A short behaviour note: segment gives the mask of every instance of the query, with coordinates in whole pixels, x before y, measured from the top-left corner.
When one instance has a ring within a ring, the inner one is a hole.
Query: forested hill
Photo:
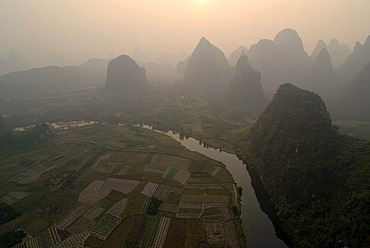
[[[15,132],[9,127],[5,124],[2,130],[1,124],[3,120],[0,118],[0,152],[5,151],[15,151],[28,148],[38,144],[45,140],[46,140],[53,136],[53,132],[48,124],[42,124],[38,125],[31,129],[27,131],[21,132]]]
[[[336,128],[332,126],[330,117],[324,103],[318,95],[298,88],[290,84],[283,84],[279,89],[273,100],[255,123],[247,139],[247,147],[243,150],[244,155],[248,155],[252,162],[252,166],[258,173],[277,208],[279,218],[290,237],[293,247],[370,247],[370,241],[370,168],[370,143],[345,136],[339,135]]]

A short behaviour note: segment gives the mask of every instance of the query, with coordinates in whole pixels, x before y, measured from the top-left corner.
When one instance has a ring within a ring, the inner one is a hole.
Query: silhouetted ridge
[[[351,49],[348,45],[344,44],[340,44],[337,39],[332,39],[327,46],[327,49],[329,53],[332,60],[333,66],[335,68],[341,65],[351,53]]]
[[[350,56],[348,56],[344,63],[335,70],[337,77],[338,75],[339,82],[342,86],[348,82],[354,77],[364,68],[366,64],[370,62],[370,35],[366,40],[363,45],[359,42],[356,42],[353,52]]]
[[[184,75],[184,83],[188,86],[192,88],[209,91],[220,91],[226,89],[231,77],[230,72],[230,68],[227,60],[225,56],[221,50],[210,43],[206,38],[202,37],[197,46],[193,52],[190,59],[187,64]]]
[[[289,51],[294,50],[300,51],[304,51],[303,44],[301,39],[296,31],[292,29],[288,28],[281,30],[275,37],[273,41],[276,46],[281,50]]]
[[[260,83],[261,77],[260,72],[256,71],[252,67],[249,63],[246,55],[242,55],[239,59],[235,69],[234,76],[229,88],[229,92],[232,102],[236,102],[239,106],[244,105],[250,107],[256,111],[261,111],[265,106],[264,92]]]
[[[316,45],[311,55],[312,60],[315,61],[318,55],[321,51],[323,49],[327,47],[327,45],[323,40],[319,40]]]
[[[329,72],[333,72],[333,67],[332,63],[331,58],[326,48],[325,48],[321,50],[314,62],[314,67],[319,71]]]
[[[347,118],[359,120],[365,120],[370,121],[370,61],[345,87],[341,96],[340,103],[340,110],[344,118]]]
[[[78,88],[83,88],[95,86],[97,85],[96,79],[87,71],[81,68],[72,66],[65,67],[49,66],[48,67],[38,68],[25,71],[15,72],[4,75],[0,77],[0,97],[9,98],[23,96],[33,96],[46,95],[69,92]]]
[[[94,76],[98,82],[104,84],[105,81],[107,77],[107,66],[109,62],[109,60],[102,59],[96,58],[92,58],[80,65],[79,66],[79,67],[84,69]]]
[[[105,87],[107,91],[116,94],[126,94],[139,93],[150,85],[149,84],[146,75],[145,69],[137,65],[136,62],[126,55],[122,55],[109,62],[107,72],[107,78],[106,82]]]
[[[311,70],[307,77],[305,87],[306,88],[320,94],[321,96],[325,97],[329,97],[333,95],[338,86],[337,85],[334,74],[333,67],[330,56],[326,48],[323,48],[318,55],[312,66]]]
[[[278,87],[282,83],[290,82],[301,85],[306,77],[312,65],[312,61],[311,59],[304,50],[302,41],[297,32],[291,29],[284,29],[276,35],[273,41],[269,40],[261,40],[256,45],[252,45],[248,53],[248,57],[251,64],[256,70],[260,71],[262,76],[261,83],[262,85],[267,91],[274,92]]]
[[[233,51],[229,58],[229,63],[231,66],[235,66],[237,63],[240,57],[240,56],[245,55],[248,53],[248,48],[244,46],[240,46],[239,48]]]

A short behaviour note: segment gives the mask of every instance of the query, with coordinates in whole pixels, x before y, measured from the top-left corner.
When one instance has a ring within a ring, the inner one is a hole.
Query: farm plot
[[[198,174],[193,173],[185,186],[187,188],[192,188],[211,189],[224,189],[222,185],[217,181],[213,179],[213,178],[206,175],[200,174],[196,173]]]
[[[209,208],[204,208],[203,213],[203,220],[205,223],[216,222],[222,222],[224,219],[224,217],[220,209],[221,208],[215,207],[207,207]]]
[[[100,156],[98,160],[96,161],[92,167],[93,168],[97,168],[100,164],[102,161],[106,161],[110,159],[111,155],[111,153],[107,153],[107,154]]]
[[[167,168],[162,177],[165,178],[176,181],[182,184],[185,184],[188,180],[190,178],[190,174],[187,170],[168,167],[170,168]]]
[[[142,247],[152,247],[152,245],[156,236],[157,231],[160,221],[160,217],[150,217],[147,224],[144,237],[142,243]]]
[[[224,233],[227,241],[228,247],[233,248],[238,248],[239,246],[239,240],[237,232],[233,220],[229,220],[224,223],[223,226]]]
[[[116,217],[121,218],[123,212],[127,204],[128,200],[128,198],[123,198],[118,202],[113,205],[108,211],[108,213]]]
[[[149,204],[150,200],[150,198],[146,197],[145,200],[144,200],[140,210],[140,213],[145,214]]]
[[[98,166],[97,166],[95,170],[97,173],[104,174],[110,174],[116,169],[117,165],[112,163],[110,163],[106,161],[102,162],[100,162]]]
[[[127,236],[127,240],[129,240],[133,242],[140,242],[140,240],[144,235],[146,226],[146,222],[147,218],[145,215],[134,215],[133,218],[134,218],[131,227]]]
[[[20,200],[32,194],[28,192],[18,191],[13,191],[15,192],[10,192],[5,196],[1,198],[2,199],[0,200],[9,205],[11,205]]]
[[[181,202],[177,212],[176,217],[181,218],[200,218],[202,214],[203,210],[203,204],[195,203],[185,203]]]
[[[178,169],[170,167],[168,167],[163,174],[163,178],[167,178],[168,179],[173,180],[173,179],[178,171]]]
[[[150,164],[146,164],[144,170],[146,172],[153,173],[157,173],[162,175],[165,172],[166,168],[164,165]]]
[[[235,184],[233,183],[224,183],[224,185],[225,189],[229,192],[234,192],[234,188]]]
[[[225,237],[223,228],[223,224],[220,222],[218,223],[205,223],[205,225],[207,236],[207,243],[221,247],[229,247],[225,245]]]
[[[180,169],[176,174],[173,179],[174,180],[182,184],[185,184],[188,180],[190,176],[190,173],[186,170]]]
[[[213,204],[211,205],[217,204],[217,206],[222,206],[227,207],[229,202],[229,196],[227,195],[185,195],[183,194],[181,198],[181,202],[188,203],[196,203]]]
[[[96,202],[96,206],[97,206],[106,210],[110,209],[114,204],[114,203],[106,199],[104,199],[100,200],[97,204]]]
[[[55,247],[59,248],[63,248],[78,247],[82,247],[84,246],[84,242],[90,235],[90,233],[88,232],[84,232],[80,233],[74,234],[68,238],[58,245]]]
[[[97,206],[94,206],[90,208],[84,215],[84,217],[92,220],[98,217],[103,213],[105,209]]]
[[[154,248],[160,248],[164,247],[168,231],[170,224],[171,218],[161,217],[159,222],[159,226],[152,246]]]
[[[182,188],[175,187],[167,185],[159,185],[159,186],[154,195],[153,196],[163,201],[164,200],[169,196],[172,191],[172,193],[181,194],[182,192]]]
[[[145,186],[141,192],[144,195],[150,197],[152,197],[155,193],[159,186],[160,185],[152,182],[148,182]]]
[[[52,226],[48,228],[48,232],[51,239],[53,245],[55,245],[59,244],[62,240],[58,232],[58,229],[54,226]]]
[[[47,160],[35,165],[28,169],[16,175],[9,179],[9,181],[14,182],[28,184],[26,183],[31,183],[37,181],[43,174],[48,172],[57,167],[56,166],[52,161],[51,161]]]
[[[44,230],[37,235],[37,237],[42,247],[50,247],[54,246],[49,233],[48,230],[49,229],[46,229]],[[61,237],[65,238],[64,236]]]
[[[106,197],[111,191],[112,190],[104,186],[105,182],[100,180],[95,180],[89,184],[80,194],[78,200],[80,202],[88,204],[93,205],[100,200]]]
[[[115,163],[134,164],[144,164],[146,159],[146,153],[132,152],[113,152],[108,162]]]
[[[12,247],[15,248],[42,248],[42,245],[39,239],[37,238],[39,237],[34,237],[29,239],[28,239],[20,244],[16,246]]]
[[[125,165],[121,164],[118,168],[119,168],[119,171],[115,174],[122,176],[127,174],[132,167],[131,165]]]
[[[174,204],[163,203],[161,204],[159,209],[162,211],[164,211],[176,213],[178,209],[178,206]]]
[[[223,216],[225,220],[229,220],[233,218],[232,217],[228,208],[222,207],[221,210]]]
[[[212,176],[215,176],[221,169],[221,167],[215,163],[211,161],[207,164],[208,165],[202,167],[202,171],[203,171]]]
[[[67,229],[70,233],[75,234],[84,232],[92,230],[90,229],[97,223],[92,219],[90,219],[85,217],[81,217]]]
[[[121,192],[121,193],[128,194],[134,190],[137,185],[139,185],[140,181],[130,180],[114,178],[108,178],[105,183],[104,186],[104,187]]]
[[[80,204],[75,207],[65,216],[54,225],[60,229],[64,230],[72,224],[84,214],[84,213],[91,207],[85,204]]]
[[[183,189],[182,187],[172,187],[171,190],[172,193],[177,194],[182,194],[184,190]]]
[[[153,154],[150,164],[153,165],[160,165],[164,166],[164,168],[170,167],[187,170],[190,166],[191,164],[191,160],[186,158],[176,156],[159,154],[155,154],[154,156]]]
[[[91,231],[91,235],[102,240],[105,240],[118,225],[120,224],[121,220],[121,219],[117,217],[110,214],[111,213],[106,213],[92,229]]]

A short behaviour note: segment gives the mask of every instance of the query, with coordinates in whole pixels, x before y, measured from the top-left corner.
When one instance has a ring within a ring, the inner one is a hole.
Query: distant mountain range
[[[51,66],[42,68],[38,68],[25,71],[15,72],[4,75],[0,77],[0,98],[22,97],[41,96],[46,96],[54,94],[59,94],[65,92],[69,92],[81,88],[98,86],[98,83],[95,77],[85,70],[81,68],[72,66],[65,67]]]
[[[334,39],[327,44],[320,39],[310,57],[305,51],[301,38],[295,30],[287,28],[279,32],[273,40],[263,39],[249,48],[242,46],[238,47],[227,59],[221,50],[206,39],[202,37],[191,55],[183,61],[179,61],[176,69],[171,64],[163,64],[152,62],[145,62],[146,56],[139,48],[134,51],[135,61],[124,63],[119,66],[122,71],[121,84],[133,85],[131,81],[151,82],[155,86],[157,82],[163,85],[177,81],[186,89],[190,89],[194,92],[223,94],[236,85],[230,86],[231,81],[241,81],[240,77],[233,80],[233,71],[240,57],[244,55],[248,55],[248,62],[252,68],[260,73],[260,80],[254,89],[243,90],[245,95],[239,98],[253,99],[252,94],[261,99],[260,84],[264,90],[265,96],[272,96],[281,84],[290,83],[319,94],[329,103],[330,109],[338,118],[347,118],[366,119],[368,95],[356,93],[354,91],[368,92],[368,84],[362,84],[361,91],[352,81],[361,70],[367,70],[365,65],[370,62],[370,35],[363,44],[357,42],[352,53],[350,47]],[[23,71],[19,71],[0,76],[0,98],[43,96],[61,93],[85,87],[101,86],[108,81],[107,88],[113,87],[111,84],[113,72],[108,76],[109,65],[110,60],[94,58],[76,67],[72,66],[65,67],[51,66]],[[9,70],[5,68],[19,69],[24,68],[27,63],[23,56],[12,53],[5,62],[0,60],[0,73]],[[361,102],[357,99],[360,94],[365,101]],[[242,99],[239,104],[244,105],[248,100]],[[350,103],[358,102],[355,109]],[[248,105],[259,105],[253,101]],[[357,114],[348,114],[352,111]],[[131,80],[131,76],[137,78]]]
[[[334,69],[335,68],[341,65],[351,53],[351,49],[348,45],[344,44],[340,44],[338,40],[334,39],[333,39],[329,42],[328,46],[324,41],[320,40],[318,41],[311,55],[311,58],[315,61],[318,55],[321,51],[321,50],[325,48],[328,52],[331,58]]]

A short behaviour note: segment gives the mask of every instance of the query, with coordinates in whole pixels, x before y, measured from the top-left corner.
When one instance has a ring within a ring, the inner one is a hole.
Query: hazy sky
[[[137,46],[146,52],[159,53],[163,51],[178,52],[181,47],[189,54],[201,36],[205,36],[214,44],[222,49],[227,56],[234,49],[241,45],[249,46],[264,38],[272,39],[281,29],[288,27],[295,29],[303,39],[306,50],[310,53],[319,38],[328,42],[334,36],[340,41],[353,47],[356,40],[363,42],[370,33],[370,0],[0,0],[0,54],[5,54],[13,50],[32,57],[38,54],[54,54],[65,58],[72,63],[77,63],[91,57],[105,57],[125,53],[130,55]]]

